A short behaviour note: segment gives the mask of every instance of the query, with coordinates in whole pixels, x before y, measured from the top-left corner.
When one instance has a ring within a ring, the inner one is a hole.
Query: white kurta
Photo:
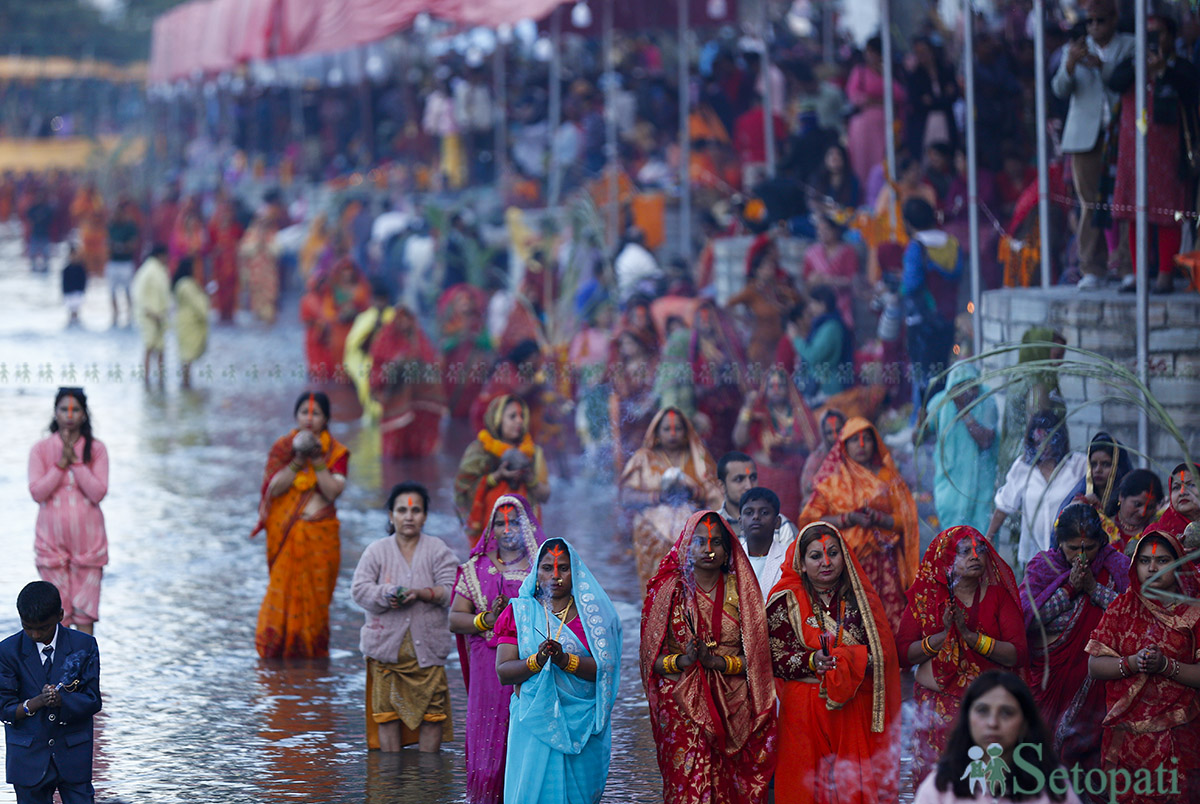
[[[1022,517],[1017,561],[1023,566],[1038,553],[1050,549],[1054,525],[1061,502],[1085,474],[1087,467],[1087,458],[1083,453],[1073,452],[1063,458],[1049,483],[1040,471],[1021,458],[1013,463],[1002,486],[996,492],[994,500],[996,508],[1007,514],[1020,512]]]

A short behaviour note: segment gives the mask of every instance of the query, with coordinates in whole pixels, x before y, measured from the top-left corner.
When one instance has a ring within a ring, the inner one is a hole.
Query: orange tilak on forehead
[[[824,535],[819,539],[823,550],[823,559],[828,559],[830,547],[832,543],[831,539],[829,535]]]
[[[978,543],[975,535],[971,533],[970,537],[971,549],[972,556],[978,558]]]
[[[67,402],[67,413],[70,415],[74,415],[78,410],[74,397],[68,397]]]
[[[677,414],[673,411],[669,411],[667,415],[667,419],[670,426],[673,428],[677,426]]]
[[[715,536],[713,530],[713,525],[711,520],[706,520],[704,523],[707,529],[706,546],[706,552],[710,554],[714,552],[713,547],[713,543]]]
[[[507,530],[509,526],[509,513],[510,509],[506,506],[502,511],[504,519],[505,529]]]
[[[310,417],[314,415],[315,405],[315,395],[310,392],[308,402],[308,414]]]
[[[1156,556],[1158,547],[1157,541],[1153,541],[1155,542],[1151,542],[1151,552],[1152,556]]]
[[[859,445],[861,449],[865,449],[865,431],[861,431],[858,435],[858,439]]]
[[[413,507],[413,498],[414,497],[410,496],[407,499],[407,504],[410,509]]]
[[[548,550],[547,554],[553,558],[554,575],[559,575],[559,564],[560,558],[564,557],[568,554],[559,545],[555,545],[552,549]]]

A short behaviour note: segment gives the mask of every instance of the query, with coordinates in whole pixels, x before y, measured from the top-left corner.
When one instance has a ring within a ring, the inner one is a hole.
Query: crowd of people
[[[1055,516],[1029,516],[1015,565],[976,526],[948,523],[920,556],[914,498],[871,422],[835,411],[822,416],[817,468],[803,493],[801,474],[780,473],[772,485],[796,484],[803,508],[784,512],[780,494],[762,485],[757,457],[732,450],[715,462],[687,413],[671,406],[655,412],[642,443],[619,474],[625,529],[644,583],[639,660],[667,802],[765,801],[773,780],[775,801],[894,801],[904,783],[923,801],[957,801],[971,765],[960,757],[972,741],[1022,773],[1100,773],[1110,786],[1130,779],[1119,800],[1148,804],[1200,793],[1200,727],[1194,715],[1200,676],[1193,649],[1200,625],[1200,576],[1193,561],[1200,513],[1196,466],[1176,466],[1166,487],[1152,471],[1132,468],[1124,447],[1104,433],[1092,440],[1087,455],[1065,454],[1065,427],[1052,410],[1033,413],[1025,431],[1020,489],[996,491],[994,523],[1006,516],[1004,501],[1032,495]],[[367,614],[359,645],[367,662],[367,745],[392,752],[412,743],[431,753],[456,735],[445,666],[456,637],[466,690],[467,789],[469,801],[600,801],[614,741],[611,720],[621,659],[622,621],[571,539],[543,533],[538,506],[553,493],[534,414],[519,394],[503,392],[489,402],[484,426],[464,453],[454,500],[472,551],[466,562],[423,526],[435,501],[419,482],[399,483],[387,497],[388,534],[362,551],[350,593]],[[272,445],[263,476],[257,531],[265,531],[269,582],[259,615],[255,643],[264,660],[329,656],[329,612],[341,554],[338,502],[349,477],[349,450],[330,433],[331,399],[314,389],[293,405],[294,426]],[[93,432],[84,390],[62,387],[55,397],[50,433],[30,454],[30,492],[40,507],[35,545],[39,574],[61,592],[61,623],[90,633],[97,619],[107,544],[100,504],[107,491],[108,453]],[[909,734],[901,729],[901,673],[912,673],[915,709]],[[1066,473],[1072,484],[1059,498],[1026,476]],[[1099,794],[1076,778],[1071,791],[1035,790],[1054,802]],[[1169,769],[1169,788],[1153,780],[1158,768]],[[902,753],[913,760],[909,776],[899,774]]]

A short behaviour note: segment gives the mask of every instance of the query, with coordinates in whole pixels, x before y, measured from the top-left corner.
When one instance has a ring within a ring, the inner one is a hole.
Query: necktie
[[[46,680],[49,683],[51,670],[53,646],[48,645],[43,648],[42,652],[45,658],[43,664]]]

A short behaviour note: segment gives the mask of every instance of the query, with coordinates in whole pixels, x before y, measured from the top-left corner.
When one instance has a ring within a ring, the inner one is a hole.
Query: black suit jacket
[[[90,782],[92,774],[93,717],[101,708],[99,681],[100,664],[97,644],[92,636],[60,626],[50,674],[51,684],[62,680],[63,664],[69,655],[78,650],[87,650],[93,655],[75,692],[62,691],[62,707],[40,709],[33,716],[16,723],[16,715],[23,702],[40,694],[46,682],[39,645],[20,632],[0,642],[0,719],[5,723],[7,783],[31,787],[42,781],[52,757],[62,780],[72,783]]]

